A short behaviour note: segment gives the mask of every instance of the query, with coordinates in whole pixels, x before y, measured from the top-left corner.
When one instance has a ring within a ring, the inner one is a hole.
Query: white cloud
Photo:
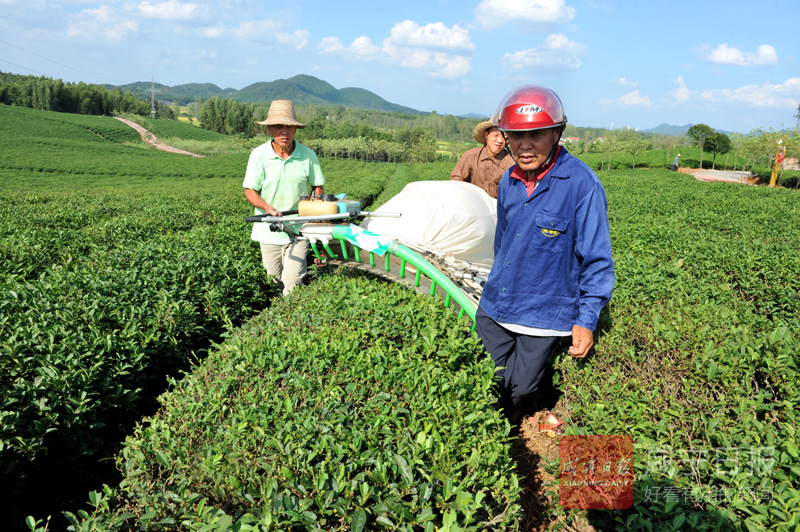
[[[183,3],[172,0],[162,2],[154,2],[146,1],[135,4],[125,4],[120,11],[111,4],[105,4],[95,8],[83,10],[70,16],[70,21],[67,31],[68,35],[75,37],[91,37],[99,35],[104,37],[107,41],[118,42],[128,37],[139,33],[140,23],[138,19],[142,18],[171,19],[187,19],[192,17],[201,6],[193,3]]]
[[[625,79],[627,78],[621,77],[623,78],[613,79],[614,83],[620,86],[627,87],[637,88],[638,86],[638,81],[633,81]]]
[[[214,38],[234,37],[243,40],[257,42],[270,42],[288,45],[299,50],[304,48],[308,43],[309,31],[301,29],[290,32],[285,31],[282,22],[268,19],[244,22],[235,27],[220,26],[203,28],[201,32],[205,37]]]
[[[677,88],[671,92],[673,98],[677,101],[687,101],[690,97],[690,92],[683,78],[680,74],[676,79],[670,81],[677,84]]]
[[[575,9],[566,6],[564,0],[482,0],[475,10],[475,20],[483,29],[495,29],[510,22],[557,23],[567,23],[575,17]]]
[[[215,27],[207,27],[200,30],[202,35],[209,38],[219,38],[224,37],[227,31],[226,27],[220,26]]]
[[[748,85],[731,89],[714,89],[700,91],[700,99],[711,103],[738,104],[750,107],[765,108],[783,108],[795,111],[800,101],[800,77],[792,77],[780,84],[765,83],[761,85]]]
[[[394,25],[389,36],[378,46],[365,36],[358,37],[348,46],[344,46],[337,37],[324,37],[317,46],[320,53],[341,55],[353,60],[370,61],[379,61],[416,70],[427,70],[432,75],[438,77],[454,78],[467,74],[471,69],[471,57],[464,55],[441,51],[442,48],[474,49],[468,31],[456,25],[449,29],[443,23],[436,23],[420,26],[409,19]]]
[[[228,34],[244,39],[258,39],[266,35],[272,35],[282,30],[282,24],[274,20],[267,19],[263,20],[255,20],[240,23],[237,27],[229,28]]]
[[[466,74],[471,71],[471,58],[463,55],[454,55],[439,53],[434,54],[434,62],[440,67],[438,73],[439,76],[447,78],[455,78]]]
[[[318,50],[323,53],[331,53],[329,54],[338,53],[344,51],[344,47],[341,43],[338,37],[324,37],[317,46]]]
[[[585,46],[570,40],[562,34],[552,34],[547,37],[542,45],[536,48],[505,54],[502,59],[504,65],[513,70],[519,70],[534,67],[541,67],[559,70],[570,70],[579,68],[582,64],[578,56],[585,52]]]
[[[362,36],[354,40],[349,47],[345,48],[337,37],[326,37],[322,39],[318,46],[319,51],[326,54],[349,54],[361,59],[375,59],[381,52],[381,48],[372,43],[370,38]]]
[[[765,44],[759,46],[755,53],[744,52],[735,47],[729,47],[727,43],[723,43],[712,50],[709,46],[705,45],[700,48],[700,54],[707,60],[713,63],[741,66],[776,66],[779,62],[777,54],[773,46]]]
[[[765,108],[786,109],[795,112],[800,102],[800,77],[792,77],[779,84],[767,82],[761,85],[747,85],[736,88],[690,90],[681,75],[675,80],[671,80],[679,86],[671,93],[676,101],[683,102],[693,99],[703,104],[717,105],[742,108]]]
[[[103,35],[107,41],[118,42],[130,35],[138,34],[138,21],[122,17],[112,6],[104,5],[94,9],[86,9],[77,14],[69,25],[67,31],[68,35],[76,37]]]
[[[127,20],[114,25],[114,26],[104,29],[103,33],[108,40],[118,42],[130,34],[133,35],[138,33],[138,22],[133,20]]]
[[[433,51],[421,48],[396,47],[386,40],[382,52],[393,61],[406,68],[430,71],[431,75],[438,77],[451,78],[459,77],[468,73],[471,69],[470,58],[465,56]]]
[[[475,47],[470,38],[469,31],[460,27],[456,24],[451,28],[446,27],[443,23],[439,22],[421,26],[409,19],[394,25],[390,33],[392,42],[398,45],[403,45],[415,47],[430,47],[474,49]]]
[[[376,57],[381,51],[380,47],[374,45],[368,37],[362,36],[355,39],[349,49],[356,55],[360,57]]]
[[[651,102],[649,96],[642,96],[639,91],[640,90],[636,89],[627,94],[623,95],[619,100],[622,104],[626,106],[637,107],[649,107]]]
[[[151,18],[168,19],[187,19],[192,18],[193,14],[197,11],[200,6],[194,3],[183,3],[172,0],[158,3],[152,3],[147,1],[139,3],[136,8],[143,16]]]
[[[275,34],[274,38],[278,43],[290,45],[299,50],[303,49],[308,43],[308,38],[310,34],[307,30],[299,29],[291,33],[279,32]]]

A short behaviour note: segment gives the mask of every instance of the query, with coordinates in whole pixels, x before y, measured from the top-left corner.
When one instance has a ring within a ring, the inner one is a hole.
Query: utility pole
[[[152,77],[151,82],[151,88],[145,92],[151,92],[151,114],[153,119],[155,119],[156,112],[155,107],[155,92],[161,92],[160,89],[155,89],[154,82],[154,77]]]

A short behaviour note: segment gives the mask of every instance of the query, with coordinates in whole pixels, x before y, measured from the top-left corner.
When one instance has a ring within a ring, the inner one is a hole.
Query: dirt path
[[[189,155],[195,157],[203,157],[203,156],[169,146],[160,142],[154,134],[135,122],[119,117],[114,117],[118,120],[128,125],[136,130],[140,135],[143,141],[153,146],[159,150],[174,153]]]
[[[511,443],[509,454],[516,463],[522,491],[520,502],[523,510],[520,522],[520,531],[525,532],[544,532],[558,525],[574,532],[597,532],[596,528],[588,521],[584,512],[576,514],[568,519],[567,514],[548,515],[548,507],[558,503],[558,478],[547,471],[545,463],[558,463],[560,435],[548,435],[539,429],[539,423],[547,423],[545,411],[538,411],[534,415],[526,417],[522,420],[517,436]],[[559,419],[568,420],[568,412],[559,400],[552,411]]]
[[[692,175],[699,180],[708,182],[715,181],[720,181],[743,184],[754,184],[755,182],[751,172],[737,171],[710,170],[706,169],[679,168],[679,172]]]

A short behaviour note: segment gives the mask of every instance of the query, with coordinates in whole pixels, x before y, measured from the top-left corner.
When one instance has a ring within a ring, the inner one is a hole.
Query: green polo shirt
[[[297,209],[300,195],[309,195],[309,187],[321,186],[326,182],[318,160],[314,151],[296,141],[294,150],[288,159],[281,159],[274,151],[270,141],[254,149],[249,158],[243,187],[256,190],[267,203],[282,212]],[[266,244],[282,245],[290,243],[289,236],[282,232],[270,232],[268,223],[253,223],[251,239]],[[266,214],[263,210],[256,208],[255,215]]]

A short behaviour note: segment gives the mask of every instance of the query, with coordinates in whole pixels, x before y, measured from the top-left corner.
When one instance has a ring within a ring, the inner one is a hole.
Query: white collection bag
[[[401,213],[400,218],[376,217],[365,220],[362,227],[372,232],[396,239],[405,245],[431,253],[438,258],[447,262],[456,261],[490,269],[494,259],[493,246],[496,223],[496,200],[480,188],[472,184],[458,181],[421,181],[408,184],[402,191],[376,210],[376,212]]]

